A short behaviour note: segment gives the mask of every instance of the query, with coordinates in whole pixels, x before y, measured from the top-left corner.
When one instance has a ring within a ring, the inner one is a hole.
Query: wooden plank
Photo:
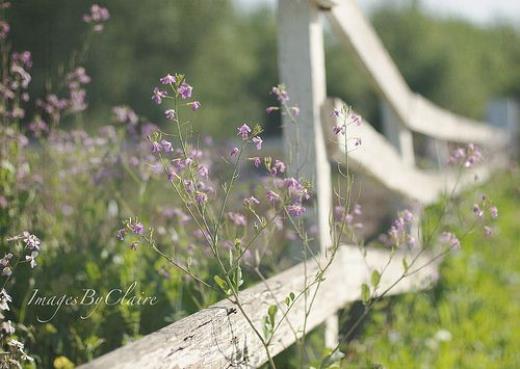
[[[314,210],[313,219],[319,227],[319,234],[321,250],[325,251],[332,245],[331,232],[329,222],[332,201],[330,165],[328,161],[321,118],[321,109],[326,97],[326,91],[323,34],[320,18],[320,13],[315,4],[309,1],[280,0],[278,12],[278,51],[279,69],[281,81],[286,85],[290,98],[290,104],[299,106],[300,112],[294,123],[287,114],[283,116],[283,129],[284,145],[291,175],[313,181],[317,198],[317,206]]]
[[[381,102],[382,123],[384,135],[400,154],[402,159],[405,164],[413,167],[415,164],[415,156],[412,132],[403,124],[386,102]]]
[[[498,155],[485,166],[478,166],[461,174],[457,170],[433,171],[423,171],[411,166],[404,162],[394,147],[366,121],[359,127],[350,126],[347,135],[349,139],[346,146],[344,135],[333,136],[332,128],[335,123],[330,113],[335,109],[340,109],[344,104],[341,100],[330,98],[324,106],[324,116],[330,117],[325,129],[329,134],[329,149],[332,157],[339,162],[346,162],[377,180],[389,189],[407,198],[415,200],[424,205],[434,203],[442,193],[457,193],[471,185],[480,183],[489,177],[492,169],[504,164],[503,155]],[[361,138],[362,145],[354,147],[352,137]],[[456,191],[452,190],[456,187]]]
[[[327,13],[333,28],[341,41],[354,51],[371,78],[376,87],[405,126],[412,130],[434,138],[458,142],[491,145],[503,144],[506,138],[503,131],[488,126],[483,123],[462,117],[440,108],[421,96],[411,91],[374,30],[354,0],[338,0],[337,5],[332,7]]]
[[[326,98],[326,86],[323,33],[319,9],[314,2],[308,1],[280,0],[278,10],[278,62],[281,82],[286,85],[290,98],[290,104],[298,107],[300,112],[295,121],[288,115],[283,115],[283,131],[285,156],[289,163],[289,174],[298,178],[305,178],[313,183],[316,197],[315,206],[307,211],[307,217],[318,226],[319,235],[318,239],[321,252],[325,255],[332,244],[332,234],[329,220],[331,215],[332,197],[331,171],[326,149],[320,114],[322,106]],[[331,316],[326,323],[326,343],[329,348],[337,346],[338,328],[337,317]]]
[[[162,329],[79,367],[78,369],[134,369],[159,369],[257,367],[266,362],[266,353],[242,314],[233,303],[225,300],[210,307],[174,323]],[[317,294],[316,302],[308,318],[307,326],[311,330],[348,303],[360,299],[360,287],[362,283],[367,282],[373,269],[382,270],[390,254],[385,250],[368,249],[365,264],[359,248],[351,246],[341,246],[334,261],[326,273]],[[306,266],[300,264],[267,280],[268,288],[262,283],[240,292],[240,300],[245,311],[257,328],[262,332],[262,322],[268,306],[284,299],[290,292],[299,293],[307,284],[305,274],[311,281],[318,271],[317,264],[309,260]],[[277,354],[295,342],[294,330],[299,333],[302,328],[305,306],[303,298],[298,298],[287,316],[287,321],[280,325],[270,348],[273,355]],[[437,278],[436,265],[432,263],[412,276],[405,278],[392,290],[392,294],[428,287]],[[396,281],[402,274],[402,259],[405,254],[397,254],[382,277],[380,289],[382,291]],[[418,260],[417,267],[426,263],[432,258],[425,255]],[[247,363],[237,359],[243,356],[247,350]],[[308,290],[312,295],[314,287]],[[325,259],[319,262],[324,265]]]

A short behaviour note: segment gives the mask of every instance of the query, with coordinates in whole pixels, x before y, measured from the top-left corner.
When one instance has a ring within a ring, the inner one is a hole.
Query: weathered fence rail
[[[290,292],[301,291],[307,287],[311,295],[318,286],[308,284],[327,262],[327,250],[331,243],[329,219],[332,198],[329,160],[343,162],[347,156],[350,164],[370,175],[395,193],[424,205],[432,203],[458,181],[464,186],[475,183],[474,176],[485,179],[493,168],[503,163],[508,137],[506,131],[447,112],[410,90],[371,26],[353,0],[279,0],[278,18],[279,30],[279,66],[281,80],[286,84],[292,100],[301,110],[298,127],[284,120],[284,145],[295,174],[314,180],[317,197],[314,216],[318,225],[322,256],[298,265],[239,293],[243,312],[231,301],[225,300],[79,367],[83,369],[209,368],[256,367],[267,361],[267,355],[246,316],[260,332],[268,305],[280,304]],[[362,139],[362,147],[348,148],[343,137],[331,136],[330,112],[342,102],[337,99],[327,99],[326,94],[323,40],[321,14],[326,15],[340,39],[357,55],[385,102],[386,116],[383,136],[366,123],[349,133]],[[383,269],[389,259],[389,252],[368,248],[365,259],[357,247],[341,246],[331,265],[322,276],[314,306],[307,320],[307,330],[326,322],[326,344],[332,346],[337,341],[338,327],[335,313],[347,304],[360,299],[360,285],[368,281],[371,271]],[[448,170],[433,172],[416,168],[412,132],[420,133],[437,140],[479,144],[493,148],[496,155],[492,162],[460,178]],[[400,281],[390,292],[395,294],[424,287],[437,279],[437,264],[426,262],[432,258],[421,254],[416,263],[425,267],[403,279],[402,257],[414,258],[412,254],[397,254],[382,274],[381,289]],[[270,353],[275,355],[301,338],[305,312],[305,304],[298,298],[271,340]],[[279,307],[279,317],[288,308]]]
[[[93,369],[127,369],[134,368],[147,369],[255,367],[267,362],[267,356],[261,343],[242,314],[231,301],[224,300],[209,307],[97,359],[82,367]],[[387,262],[386,253],[380,250],[369,250],[365,261],[357,247],[345,246],[339,249],[318,290],[316,306],[311,311],[307,321],[308,330],[314,328],[347,304],[360,299],[360,285],[370,279],[370,273],[374,268],[381,270]],[[317,263],[313,260],[307,261],[306,266],[302,263],[240,293],[240,300],[247,315],[260,330],[268,305],[280,304],[278,319],[285,310],[283,300],[292,292],[304,290],[309,283],[306,279],[312,279],[328,261],[323,258]],[[300,336],[303,325],[305,306],[302,298],[297,298],[286,319],[278,328],[269,351],[274,355],[289,347]],[[430,264],[404,280],[391,290],[393,294],[424,287],[436,280],[436,264]],[[402,275],[402,255],[397,255],[387,268],[380,285],[382,291]],[[426,265],[430,259],[425,255],[418,258],[417,265]],[[311,296],[318,285],[312,285],[308,291]]]

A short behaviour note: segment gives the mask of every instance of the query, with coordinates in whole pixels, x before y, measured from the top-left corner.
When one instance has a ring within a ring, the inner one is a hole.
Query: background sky
[[[467,19],[480,24],[486,24],[493,23],[499,20],[511,22],[515,24],[520,24],[520,0],[419,0],[423,5],[434,13],[444,16],[453,16]],[[277,0],[235,0],[245,9],[256,6],[267,4],[270,6],[275,6]],[[373,7],[380,5],[386,2],[398,3],[410,0],[358,0],[361,5],[365,10],[369,10]]]

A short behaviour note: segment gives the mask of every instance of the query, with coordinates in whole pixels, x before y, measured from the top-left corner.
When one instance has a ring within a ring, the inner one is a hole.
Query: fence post
[[[415,157],[413,143],[413,135],[411,131],[404,126],[392,109],[384,100],[381,104],[381,112],[383,133],[400,154],[403,160],[407,165],[412,166],[415,164]]]
[[[290,103],[299,106],[300,112],[296,124],[287,117],[283,115],[283,127],[284,147],[291,175],[313,180],[316,197],[316,205],[314,209],[309,209],[312,218],[318,226],[320,249],[324,255],[332,244],[331,230],[329,219],[331,212],[332,196],[330,164],[327,156],[325,138],[321,122],[321,109],[326,99],[326,88],[323,33],[319,10],[316,4],[309,0],[278,0],[278,60],[280,79],[286,86],[291,99]],[[336,315],[326,320],[326,346],[335,347],[338,337],[338,324]]]
[[[487,120],[492,126],[504,129],[507,131],[510,139],[509,148],[511,151],[511,157],[518,157],[519,151],[520,115],[520,106],[518,102],[509,98],[495,98],[488,102],[487,107]]]

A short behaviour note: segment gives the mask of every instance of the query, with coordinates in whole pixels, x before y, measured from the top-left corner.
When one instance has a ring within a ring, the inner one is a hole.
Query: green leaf
[[[409,266],[410,267],[406,258],[403,258],[402,261],[403,267],[405,272],[407,272],[409,270]]]
[[[273,328],[275,323],[276,314],[278,310],[278,309],[276,305],[270,305],[268,309],[268,314],[270,322],[272,326]]]
[[[370,287],[365,283],[363,283],[361,287],[361,297],[364,304],[367,304],[370,298]]]
[[[374,270],[371,275],[371,283],[374,288],[378,286],[381,279],[381,277],[380,273],[376,270]]]
[[[227,293],[228,289],[227,282],[219,276],[217,275],[216,274],[213,278],[215,282],[223,291]]]

